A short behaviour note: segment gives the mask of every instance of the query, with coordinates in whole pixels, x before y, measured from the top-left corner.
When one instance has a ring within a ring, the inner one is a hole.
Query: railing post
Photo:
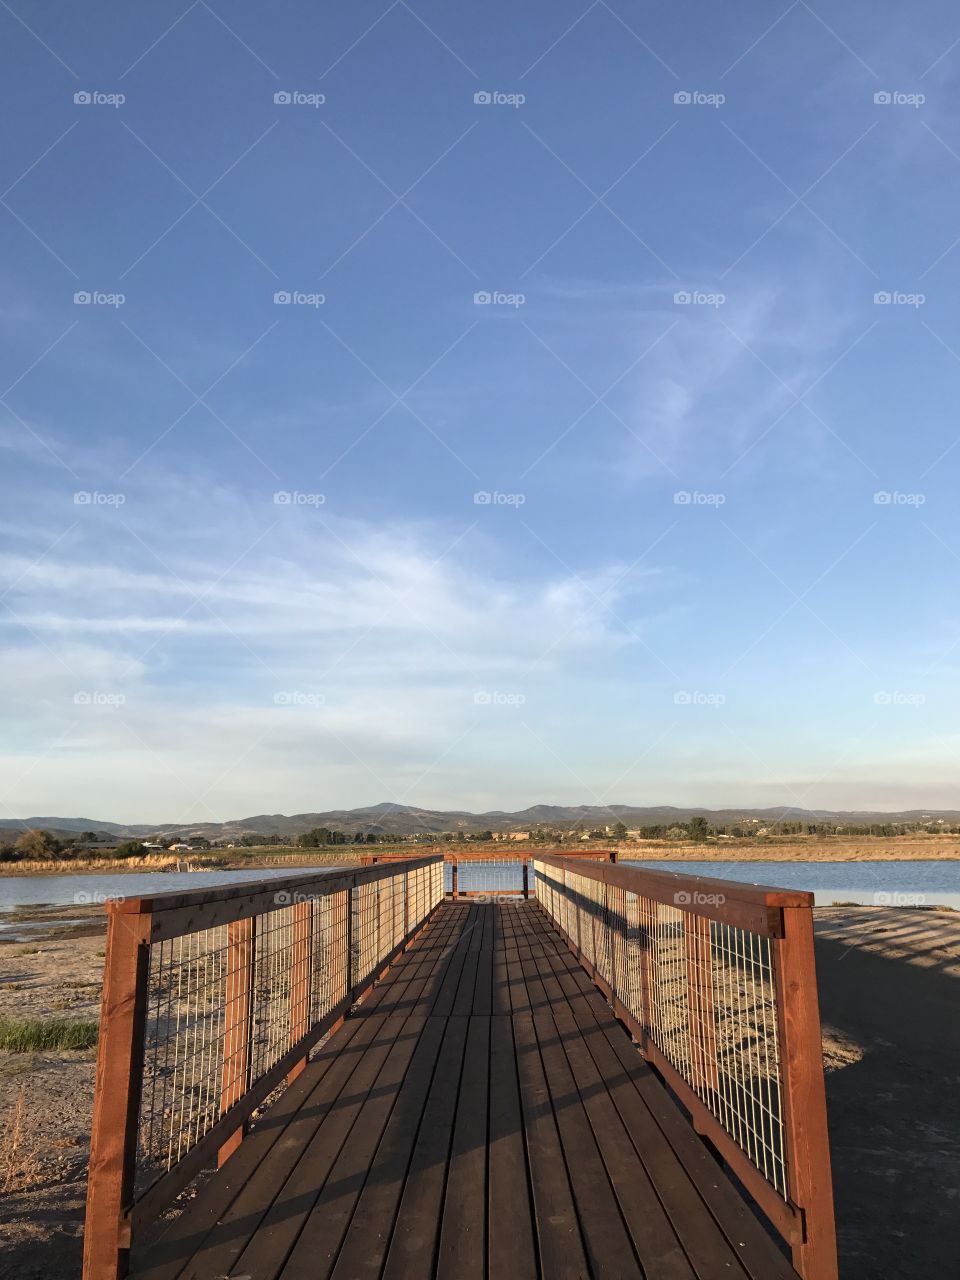
[[[293,957],[289,1003],[290,1015],[290,1048],[308,1033],[310,1027],[312,956],[312,924],[313,902],[309,899],[293,905]],[[307,1066],[307,1057],[303,1056],[288,1072],[287,1082],[292,1083]]]
[[[124,913],[108,903],[109,919],[101,1011],[89,1168],[83,1259],[83,1280],[117,1280],[128,1272],[130,1243],[129,1230],[121,1220],[133,1201],[143,1067],[147,993],[150,959],[150,914]]]
[[[529,900],[529,861],[525,857],[522,862],[522,893],[524,900]]]
[[[458,896],[458,861],[453,861],[451,869],[451,895],[454,900],[456,900]]]
[[[251,1057],[250,1044],[252,1025],[252,1001],[255,946],[255,922],[253,917],[228,924],[227,933],[227,964],[224,1017],[223,1061],[220,1106],[221,1115],[241,1098],[249,1086]],[[240,1144],[246,1131],[246,1122],[228,1137],[218,1150],[218,1167],[222,1166]]]
[[[812,912],[809,907],[783,907],[784,934],[773,946],[781,1061],[784,1129],[790,1199],[803,1211],[803,1238],[793,1246],[793,1264],[804,1280],[836,1280],[838,1269],[818,995],[816,977]]]

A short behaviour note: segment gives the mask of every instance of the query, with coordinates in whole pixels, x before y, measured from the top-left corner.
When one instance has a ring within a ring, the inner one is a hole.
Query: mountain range
[[[454,832],[474,833],[485,830],[525,830],[541,825],[560,829],[600,827],[620,821],[631,828],[688,821],[693,815],[703,815],[713,825],[755,820],[764,823],[792,820],[857,824],[889,822],[911,823],[938,819],[951,823],[960,822],[960,810],[852,811],[802,809],[790,806],[750,809],[660,806],[642,807],[621,804],[568,806],[537,804],[516,812],[497,810],[476,813],[460,810],[444,811],[387,803],[365,807],[296,814],[263,814],[222,822],[180,823],[118,823],[99,819],[34,816],[21,819],[0,818],[0,831],[14,832],[41,827],[63,837],[89,831],[121,839],[151,836],[202,836],[212,841],[232,840],[247,835],[278,835],[292,838],[319,826],[354,834],[358,831],[392,835],[435,834]]]

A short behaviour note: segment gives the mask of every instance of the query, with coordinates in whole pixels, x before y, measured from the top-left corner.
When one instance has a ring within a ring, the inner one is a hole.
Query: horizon
[[[860,815],[890,817],[905,813],[915,813],[935,820],[941,814],[958,813],[958,809],[921,807],[900,810],[841,808],[822,810],[785,805],[676,805],[665,802],[654,804],[631,804],[612,802],[608,805],[582,804],[555,805],[538,801],[511,811],[496,807],[478,811],[461,808],[443,808],[385,802],[372,804],[306,810],[288,813],[265,810],[231,818],[186,822],[146,819],[119,821],[113,818],[92,818],[76,815],[35,813],[19,817],[9,815],[0,817],[0,825],[33,821],[53,822],[61,821],[124,826],[147,826],[161,829],[174,826],[229,825],[260,818],[292,819],[302,817],[341,813],[349,815],[387,808],[396,811],[414,811],[442,815],[461,814],[470,817],[501,816],[511,818],[537,808],[609,809],[611,817],[618,816],[615,810],[642,811],[675,810],[679,813],[688,812],[710,814],[748,814],[752,812],[779,812],[781,817],[772,821],[788,820],[799,814],[810,814],[832,820]],[[547,821],[571,821],[567,817]]]
[[[356,809],[369,789],[418,808],[516,812],[532,792],[549,804],[602,804],[622,790],[670,795],[673,807],[893,812],[958,808],[956,707],[960,704],[956,396],[960,373],[960,117],[955,12],[941,0],[878,17],[864,0],[833,13],[800,0],[781,13],[753,0],[732,12],[704,2],[641,14],[608,0],[455,8],[430,0],[301,9],[291,4],[99,5],[97,20],[61,0],[0,13],[11,54],[0,91],[14,126],[3,139],[0,445],[7,479],[0,551],[0,815],[105,811],[122,824],[162,810],[173,824],[219,821],[266,793],[289,813],[314,812],[318,791]]]

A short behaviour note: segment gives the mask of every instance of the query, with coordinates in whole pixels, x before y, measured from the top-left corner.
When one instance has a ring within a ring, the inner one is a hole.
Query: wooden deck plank
[[[584,1280],[594,1277],[651,1277],[666,1280],[796,1280],[796,1273],[718,1166],[549,921],[533,904],[492,904],[444,903],[427,927],[294,1082],[135,1271],[136,1280],[208,1280],[213,1276],[281,1280]]]
[[[507,1016],[491,1017],[488,1143],[488,1276],[495,1277],[514,1275],[520,1277],[536,1277],[536,1245],[531,1208],[532,1200],[522,1123],[516,1051],[512,1019]]]
[[[432,1087],[412,1155],[383,1273],[383,1280],[419,1280],[432,1275],[440,1226],[440,1219],[446,1180],[446,1172],[467,1036],[468,1020],[461,1018],[447,1019],[447,1028]]]
[[[469,1020],[464,1064],[461,1079],[442,1216],[438,1259],[436,1273],[437,1280],[484,1280],[486,1272],[486,1176],[489,1084],[490,1018],[472,1015]]]

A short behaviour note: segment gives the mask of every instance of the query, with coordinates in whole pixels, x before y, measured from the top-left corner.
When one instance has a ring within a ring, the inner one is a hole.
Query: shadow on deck
[[[132,1262],[135,1280],[296,1280],[454,1277],[458,1280],[571,1280],[588,1277],[655,1277],[659,1280],[780,1280],[797,1274],[718,1165],[548,920],[534,904],[473,905],[446,902],[360,1007],[330,1039],[165,1235]]]

